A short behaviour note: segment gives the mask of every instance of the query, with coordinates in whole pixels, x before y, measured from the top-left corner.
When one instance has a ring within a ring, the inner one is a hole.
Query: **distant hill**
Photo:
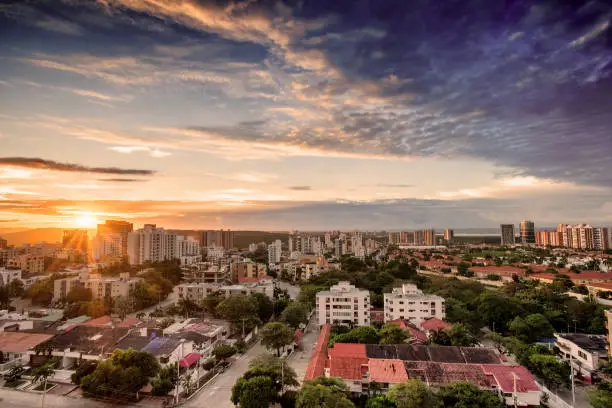
[[[19,246],[27,243],[34,244],[40,242],[45,242],[52,243],[61,242],[63,231],[61,228],[38,228],[36,229],[31,229],[14,232],[0,234],[1,237],[7,240],[9,245],[14,245]]]
[[[279,239],[284,242],[288,240],[289,234],[287,233],[277,232],[255,231],[240,231],[236,230],[238,231],[234,231],[234,246],[238,248],[248,248],[250,243],[258,243],[263,241],[267,243],[267,244],[271,243],[277,239]]]

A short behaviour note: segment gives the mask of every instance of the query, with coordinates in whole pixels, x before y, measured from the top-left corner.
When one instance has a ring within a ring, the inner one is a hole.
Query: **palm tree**
[[[52,376],[54,373],[57,361],[55,358],[48,360],[42,365],[37,368],[33,373],[34,374],[33,379],[34,382],[42,381],[43,383],[42,402],[41,407],[44,408],[45,397],[47,389],[47,382],[48,378]]]

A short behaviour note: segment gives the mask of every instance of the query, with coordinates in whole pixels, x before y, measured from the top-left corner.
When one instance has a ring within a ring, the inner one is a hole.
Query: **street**
[[[37,407],[41,405],[41,394],[20,391],[16,391],[3,388],[0,392],[0,406],[11,407],[21,407],[26,408]],[[106,408],[110,405],[90,399],[74,398],[70,398],[62,396],[47,394],[45,397],[45,408],[80,408],[84,407],[91,408]]]
[[[231,390],[237,379],[247,371],[249,361],[267,351],[259,342],[233,363],[231,367],[214,379],[189,401],[183,405],[190,407],[197,407],[208,406],[216,408],[231,408],[235,406],[230,402]],[[302,339],[302,351],[297,351],[288,358],[288,363],[296,372],[298,381],[301,383],[305,374],[310,356],[313,346],[319,335],[315,314],[311,320],[307,330]]]
[[[201,407],[228,408],[235,407],[230,400],[232,388],[237,379],[247,371],[249,361],[267,351],[259,342],[252,347],[243,355],[236,359],[232,365],[223,373],[218,376],[207,385],[195,396],[183,405],[187,407]]]

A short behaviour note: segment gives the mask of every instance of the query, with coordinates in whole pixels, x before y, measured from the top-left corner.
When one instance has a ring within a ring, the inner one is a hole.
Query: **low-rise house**
[[[2,352],[2,360],[0,363],[0,372],[4,372],[17,365],[28,365],[28,359],[30,354],[34,353],[34,349],[39,345],[48,341],[54,336],[50,334],[27,333],[16,331],[2,331],[0,334],[0,352]]]
[[[270,297],[273,295],[273,283],[269,278],[252,282],[247,281],[242,284],[230,285],[224,285],[208,283],[185,283],[175,286],[174,290],[179,299],[189,299],[196,302],[202,301],[210,294],[220,292],[226,297],[233,295],[249,295],[253,293],[263,293]]]
[[[335,343],[332,348],[328,348],[330,325],[324,325],[312,353],[304,380],[308,381],[322,375],[341,378],[354,395],[365,395],[369,393],[371,384],[375,383],[384,392],[394,384],[400,384],[412,379],[419,379],[429,386],[437,387],[460,381],[467,381],[482,389],[496,393],[508,406],[535,407],[540,404],[540,390],[533,375],[524,367],[516,365],[504,365],[495,350],[486,348],[441,346],[433,347],[406,344],[392,345]]]
[[[580,374],[586,382],[592,382],[595,373],[602,365],[608,362],[608,355],[609,351],[606,336],[577,333],[568,333],[560,334],[556,333],[555,336],[557,340],[556,344],[560,352],[563,359],[570,361],[573,368],[577,374]]]

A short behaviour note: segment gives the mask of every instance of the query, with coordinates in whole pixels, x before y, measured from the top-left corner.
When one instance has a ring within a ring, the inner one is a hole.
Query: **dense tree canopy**
[[[258,314],[258,305],[253,298],[242,295],[231,295],[220,303],[216,308],[218,315],[231,322],[234,331],[241,331],[244,323],[245,328],[250,330],[253,327],[260,322]]]
[[[296,408],[354,408],[355,406],[348,398],[349,393],[348,389],[342,380],[335,378],[318,377],[315,380],[305,383],[298,394],[296,402]]]
[[[280,356],[281,351],[287,346],[293,343],[295,339],[295,332],[292,328],[281,322],[272,322],[265,325],[260,332],[261,342],[266,348],[276,350],[277,356]]]
[[[281,315],[281,320],[288,324],[290,326],[296,329],[299,328],[300,324],[307,322],[308,316],[308,307],[304,303],[298,302],[291,302],[283,311]]]
[[[135,393],[148,383],[151,378],[157,375],[160,369],[159,363],[151,353],[135,351],[131,348],[127,350],[116,349],[109,358],[99,363],[93,372],[81,378],[81,386],[84,392],[91,395],[101,397],[110,397],[120,400],[127,400],[135,398]]]
[[[381,328],[379,332],[380,338],[380,344],[400,344],[405,342],[408,338],[408,334],[396,324],[387,323]]]
[[[404,383],[393,385],[389,390],[387,394],[387,398],[394,403],[397,408],[436,408],[441,407],[440,401],[433,391],[420,380],[411,380]]]

